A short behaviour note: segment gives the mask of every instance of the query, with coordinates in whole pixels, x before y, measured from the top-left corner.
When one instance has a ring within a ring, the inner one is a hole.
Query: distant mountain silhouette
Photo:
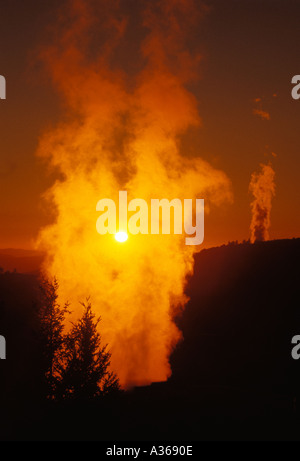
[[[38,252],[33,250],[11,249],[0,249],[0,266],[3,270],[8,271],[12,271],[16,270],[17,272],[22,273],[33,274],[38,272],[41,266],[44,256],[41,252]]]

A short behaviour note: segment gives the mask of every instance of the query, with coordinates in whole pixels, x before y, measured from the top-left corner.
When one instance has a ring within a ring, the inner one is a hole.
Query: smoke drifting
[[[256,107],[253,110],[253,115],[260,117],[263,120],[270,121],[271,119],[270,113],[263,109],[263,100],[260,98],[256,98],[254,101]],[[275,97],[275,96],[276,95],[272,96]]]
[[[261,172],[252,174],[249,191],[254,195],[254,200],[251,205],[252,215],[252,220],[250,229],[251,231],[251,242],[253,243],[257,241],[265,241],[269,239],[269,231],[271,224],[271,218],[270,220],[272,205],[272,200],[275,195],[275,173],[270,163],[267,165],[261,164]]]
[[[45,202],[55,213],[54,223],[40,231],[38,246],[48,254],[44,269],[47,276],[56,276],[60,283],[60,301],[70,300],[75,317],[82,314],[78,303],[90,295],[94,310],[102,317],[101,331],[112,352],[112,367],[117,373],[124,387],[166,380],[171,374],[168,357],[181,336],[173,321],[174,313],[183,307],[187,300],[184,293],[186,276],[193,272],[193,254],[199,248],[186,246],[184,236],[148,235],[130,236],[126,243],[120,244],[111,235],[101,236],[96,232],[96,203],[103,198],[111,198],[117,203],[119,190],[128,190],[128,199],[141,198],[150,203],[150,198],[205,198],[207,209],[211,203],[219,205],[231,198],[231,185],[225,174],[213,168],[199,157],[191,158],[180,153],[180,137],[191,127],[201,125],[195,97],[187,90],[187,86],[197,75],[200,58],[189,46],[187,32],[197,25],[204,10],[194,0],[164,0],[139,2],[134,14],[126,14],[126,1],[107,0],[89,1],[74,0],[66,4],[60,13],[58,26],[53,28],[52,45],[44,48],[41,55],[55,87],[61,94],[65,112],[61,122],[42,136],[38,154],[60,173],[60,177],[46,194]]]

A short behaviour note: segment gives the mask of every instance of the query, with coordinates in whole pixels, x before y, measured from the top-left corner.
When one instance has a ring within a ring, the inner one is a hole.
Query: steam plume
[[[269,231],[271,223],[271,218],[270,220],[272,205],[272,200],[275,195],[275,173],[270,163],[266,165],[261,164],[261,172],[252,174],[250,185],[250,190],[254,197],[254,199],[251,205],[252,214],[251,231],[251,242],[253,243],[257,241],[265,241],[269,239]]]
[[[186,303],[184,292],[186,276],[193,272],[193,255],[197,248],[185,246],[183,236],[131,236],[126,244],[120,245],[110,236],[100,236],[96,231],[96,203],[103,198],[110,198],[118,202],[118,190],[128,190],[128,199],[141,198],[149,202],[151,198],[205,198],[207,204],[218,204],[231,199],[230,183],[224,173],[213,168],[199,157],[191,159],[180,151],[180,138],[191,126],[198,127],[201,123],[195,98],[185,85],[195,79],[200,59],[188,49],[187,32],[194,27],[203,12],[196,0],[167,0],[138,2],[139,23],[144,26],[134,34],[141,37],[139,47],[131,39],[135,25],[131,16],[126,15],[126,2],[111,0],[88,1],[74,0],[66,4],[60,15],[59,25],[53,29],[53,44],[44,48],[41,54],[56,89],[60,92],[66,111],[62,121],[54,128],[45,133],[41,140],[38,155],[47,159],[50,165],[60,173],[60,177],[46,194],[45,201],[56,212],[52,225],[41,229],[38,243],[48,254],[44,269],[48,276],[56,276],[60,283],[59,295],[62,301],[70,300],[75,316],[81,315],[77,302],[90,295],[94,308],[102,318],[102,335],[112,350],[112,368],[117,372],[123,387],[165,380],[170,376],[169,355],[181,336],[173,321],[174,313]],[[132,50],[136,50],[136,62],[129,66]]]

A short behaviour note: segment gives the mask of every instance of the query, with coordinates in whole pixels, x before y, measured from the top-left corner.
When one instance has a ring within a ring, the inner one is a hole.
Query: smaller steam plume
[[[261,173],[254,172],[252,175],[249,189],[255,198],[251,204],[252,216],[252,220],[250,228],[251,232],[251,241],[252,243],[269,240],[269,231],[271,224],[271,218],[270,220],[272,205],[272,200],[275,195],[275,173],[272,167],[271,163],[266,165],[261,163]]]

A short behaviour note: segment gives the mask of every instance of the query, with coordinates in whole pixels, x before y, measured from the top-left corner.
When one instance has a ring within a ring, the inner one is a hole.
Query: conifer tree
[[[42,354],[46,388],[46,394],[47,398],[52,399],[54,398],[56,389],[59,379],[59,372],[64,340],[64,335],[63,333],[66,314],[69,313],[69,305],[67,302],[62,308],[58,302],[58,290],[59,286],[57,281],[55,278],[52,282],[44,278],[40,282],[40,293],[39,318],[41,337],[41,350]]]
[[[101,318],[96,319],[95,314],[93,313],[91,304],[88,299],[87,302],[82,304],[84,311],[82,318],[73,324],[71,331],[65,337],[63,360],[61,369],[60,396],[63,398],[72,398],[78,400],[88,400],[119,390],[120,386],[117,376],[109,370],[111,354],[107,349],[107,345],[101,346],[101,336],[97,329]]]

